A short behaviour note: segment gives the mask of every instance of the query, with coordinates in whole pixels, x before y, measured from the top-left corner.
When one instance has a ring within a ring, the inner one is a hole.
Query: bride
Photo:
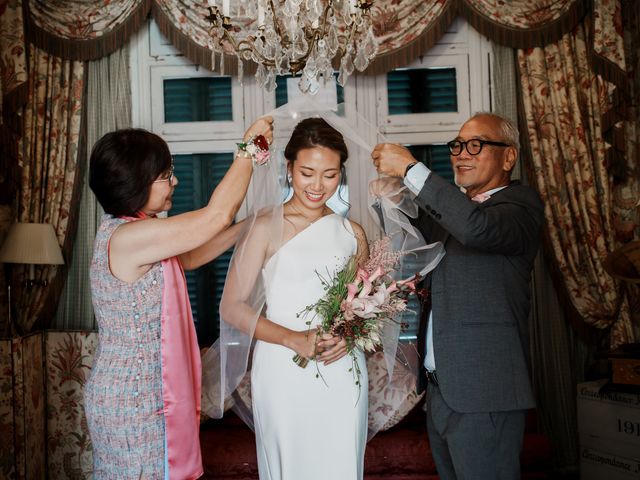
[[[321,118],[308,118],[297,124],[285,149],[288,182],[293,193],[283,207],[282,237],[276,240],[271,237],[271,216],[258,217],[251,237],[243,248],[253,259],[244,263],[248,268],[230,268],[220,315],[229,323],[243,323],[241,316],[252,316],[251,308],[247,306],[248,289],[242,287],[254,284],[258,275],[263,278],[265,290],[265,312],[257,317],[253,337],[255,341],[251,372],[251,392],[260,479],[361,479],[363,475],[364,452],[367,435],[367,391],[358,387],[354,380],[351,357],[347,357],[345,340],[327,335],[319,336],[315,328],[319,319],[302,317],[299,313],[325,295],[320,275],[332,275],[341,270],[352,255],[363,261],[368,257],[367,239],[361,226],[334,213],[326,204],[344,180],[344,164],[348,156],[347,147],[341,134]],[[360,352],[356,360],[359,364],[363,385],[367,382],[364,355]],[[291,360],[295,354],[313,361],[304,369]]]
[[[341,118],[305,99],[305,104],[287,105],[271,113],[276,118],[272,152],[281,152],[278,118],[298,119],[303,111],[310,117],[299,122],[286,142],[283,163],[276,158],[254,170],[251,203],[255,212],[231,230],[236,244],[220,305],[220,338],[203,358],[203,409],[212,419],[221,417],[225,409],[231,407],[255,430],[259,475],[262,480],[355,480],[363,478],[364,455],[367,436],[380,430],[413,388],[398,388],[385,402],[385,408],[368,419],[368,383],[367,364],[362,351],[348,356],[344,339],[319,334],[316,328],[321,319],[302,313],[325,295],[322,279],[331,279],[354,255],[361,264],[368,258],[368,246],[363,227],[330,209],[336,199],[349,206],[340,196],[346,183],[345,164],[349,155],[370,151],[369,145]],[[409,211],[415,202],[401,203],[396,191],[389,199],[382,199],[377,212],[388,234],[390,230],[394,250],[414,252],[424,274],[435,266],[443,254],[442,249],[429,247],[405,218],[418,213]],[[399,325],[383,335],[386,385],[393,384]],[[305,369],[293,361],[294,355],[309,360]],[[398,271],[404,279],[417,271],[400,267]],[[289,199],[283,203],[283,182]]]

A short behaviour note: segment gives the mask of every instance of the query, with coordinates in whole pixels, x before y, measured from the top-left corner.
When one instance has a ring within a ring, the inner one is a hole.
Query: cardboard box
[[[621,450],[617,448],[600,437],[593,437],[580,434],[580,480],[636,480],[640,479],[640,451],[633,452]]]
[[[580,439],[580,462],[581,480],[640,480],[640,395],[616,391],[601,392],[601,388],[608,383],[607,379],[578,384],[577,407],[578,428]]]
[[[624,448],[628,447],[640,453],[640,394],[634,394],[617,391],[601,392],[601,388],[608,382],[604,379],[596,381],[578,384],[577,407],[578,429],[580,434],[595,437],[600,437]],[[608,451],[612,451],[609,447]]]

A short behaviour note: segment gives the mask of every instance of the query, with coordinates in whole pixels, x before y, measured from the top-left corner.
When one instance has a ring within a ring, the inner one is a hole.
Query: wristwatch
[[[410,169],[415,166],[418,162],[414,162],[407,165],[404,175],[404,177],[406,177]]]

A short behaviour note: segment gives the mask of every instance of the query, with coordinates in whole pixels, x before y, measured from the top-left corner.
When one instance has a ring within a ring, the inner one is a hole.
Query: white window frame
[[[151,94],[152,101],[151,105],[152,129],[168,140],[195,141],[211,138],[213,131],[216,138],[225,139],[238,139],[244,133],[243,90],[235,78],[230,77],[232,93],[232,120],[227,121],[165,122],[164,115],[164,81],[171,79],[220,77],[220,75],[192,66],[163,66],[150,66]]]
[[[471,106],[469,100],[469,72],[466,54],[434,56],[428,55],[415,61],[403,70],[430,68],[454,68],[456,72],[456,83],[458,111],[451,112],[418,113],[389,115],[387,84],[387,75],[376,76],[377,112],[377,117],[380,125],[381,133],[387,133],[404,132],[408,130],[417,131],[429,130],[434,131],[451,130],[453,126],[459,125],[470,117]]]
[[[409,145],[424,145],[443,144],[455,138],[463,122],[477,111],[491,111],[490,78],[491,44],[459,17],[451,25],[436,45],[406,68],[453,66],[457,70],[456,75],[459,112],[453,113],[429,113],[405,115],[388,115],[386,74],[376,76],[352,75],[344,89],[345,119],[371,147],[380,142],[391,142]],[[253,76],[246,75],[241,86],[236,78],[232,79],[233,122],[202,122],[165,124],[164,117],[162,79],[213,76],[218,75],[193,64],[178,52],[160,33],[153,21],[149,22],[131,42],[132,121],[134,126],[148,129],[162,136],[167,141],[171,154],[225,153],[234,151],[244,132],[251,122],[260,116],[275,109],[275,92],[269,93],[259,88]],[[352,216],[359,219],[370,240],[377,238],[379,233],[373,217],[368,214],[368,183],[378,176],[367,151],[351,156],[346,166],[349,183],[349,198]],[[238,215],[240,219],[247,214],[246,202],[251,202],[253,193],[250,189]],[[276,141],[285,142],[287,138],[277,138]]]
[[[376,98],[376,116],[381,135],[380,142],[386,140],[406,144],[400,138],[409,133],[421,133],[432,137],[437,132],[441,132],[438,142],[451,140],[451,132],[457,132],[462,124],[476,111],[486,111],[491,110],[489,57],[491,50],[490,42],[458,17],[454,22],[442,39],[424,55],[402,69],[445,67],[452,67],[456,69],[456,79],[458,112],[441,112],[398,115],[389,115],[387,95],[387,74],[378,75],[375,82]],[[420,144],[429,143],[423,139]]]
[[[137,127],[145,128],[159,135],[171,145],[177,142],[193,142],[227,140],[235,147],[235,142],[240,141],[246,128],[245,118],[252,118],[256,96],[251,89],[243,88],[235,77],[231,77],[232,99],[232,121],[184,122],[165,123],[164,118],[164,106],[163,83],[164,79],[215,77],[221,75],[195,65],[172,46],[162,36],[153,20],[148,20],[146,25],[132,40],[130,46],[130,65],[132,93],[132,124]],[[251,93],[249,103],[245,97],[247,93]]]
[[[458,113],[428,113],[404,115],[388,115],[386,74],[375,76],[353,75],[344,87],[344,117],[372,147],[378,142],[391,142],[412,145],[444,144],[456,136],[461,125],[475,112],[491,110],[489,58],[491,51],[490,42],[473,29],[461,18],[457,18],[434,47],[405,68],[416,68],[453,66],[456,70]],[[168,143],[171,152],[176,154],[232,152],[248,126],[253,120],[275,109],[275,92],[270,93],[258,88],[254,76],[246,75],[241,86],[236,77],[232,78],[233,122],[164,123],[162,79],[210,76],[218,75],[193,64],[178,52],[160,33],[153,21],[149,21],[148,26],[133,40],[131,49],[133,113],[133,125],[147,128],[161,135]],[[377,227],[368,214],[367,195],[369,181],[376,178],[377,174],[368,156],[363,154],[364,158],[351,157],[346,165],[349,178],[352,213],[361,220],[366,232],[373,238],[377,235]],[[285,142],[287,138],[277,138],[276,141]]]

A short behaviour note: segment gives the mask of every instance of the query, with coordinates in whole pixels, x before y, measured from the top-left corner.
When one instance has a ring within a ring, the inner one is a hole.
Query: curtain
[[[24,130],[21,149],[22,176],[18,215],[19,222],[49,223],[53,225],[62,248],[63,255],[68,261],[74,235],[80,182],[76,181],[78,176],[81,142],[81,108],[83,100],[84,78],[84,65],[80,62],[63,60],[34,47],[29,50],[29,96],[24,112]],[[21,300],[17,313],[17,323],[18,333],[22,334],[48,326],[54,314],[67,269],[45,266],[36,268],[36,279],[48,281],[47,287],[22,288],[15,297]],[[18,286],[26,277],[26,271],[20,266],[17,270]]]
[[[19,113],[27,98],[27,72],[22,9],[22,0],[0,1],[0,246],[15,217],[15,208],[14,201],[20,176],[18,164],[18,144],[21,133]],[[11,332],[8,320],[9,300],[4,272],[0,272],[0,336],[6,336]]]
[[[513,48],[500,45],[492,42],[492,57],[491,70],[493,83],[491,91],[493,102],[493,111],[509,119],[516,125],[518,121],[517,96],[517,83],[515,63],[515,52]],[[512,179],[519,179],[523,176],[521,175],[522,153],[516,164],[512,173]]]
[[[607,168],[606,155],[608,147],[604,139],[602,118],[611,107],[612,85],[593,73],[589,64],[585,26],[581,26],[572,33],[567,34],[559,41],[546,47],[519,51],[518,55],[523,101],[536,185],[545,202],[546,232],[559,270],[574,307],[585,322],[601,329],[611,327],[611,347],[634,339],[627,302],[620,292],[620,286],[603,269],[603,259],[617,246],[612,209],[614,202],[612,180]]]
[[[462,15],[479,31],[494,41],[514,47],[539,46],[558,39],[577,24],[584,15],[588,4],[582,0],[512,0],[508,2],[497,0],[376,0],[371,11],[375,33],[380,43],[379,54],[366,72],[370,74],[378,74],[410,63],[435,43],[456,16]],[[107,2],[100,0],[75,0],[71,9],[67,0],[27,0],[29,9],[28,22],[30,40],[42,48],[63,57],[79,60],[94,59],[112,52],[123,45],[129,37],[141,25],[150,8],[163,34],[192,61],[213,70],[217,62],[210,51],[211,41],[208,31],[206,2],[194,2],[190,0],[114,0]],[[255,23],[253,16],[243,12],[231,10],[231,20],[239,33]],[[618,0],[593,0],[602,12],[603,25],[608,28],[606,13]],[[235,58],[226,54],[221,64],[227,73],[235,73],[237,69]],[[606,53],[616,56],[619,44]],[[253,64],[248,64],[245,70],[250,72]],[[603,50],[607,50],[606,42],[601,42]]]
[[[541,431],[551,439],[556,467],[560,470],[575,468],[578,464],[577,418],[575,404],[577,383],[585,380],[584,373],[587,369],[588,362],[592,360],[593,347],[589,349],[579,337],[574,337],[570,326],[566,321],[563,309],[560,304],[548,266],[549,262],[545,257],[545,252],[540,252],[535,263],[532,284],[532,288],[534,292],[529,324],[530,328],[531,374],[537,402],[537,413]]]
[[[93,243],[103,212],[88,184],[89,160],[91,148],[101,136],[112,130],[129,127],[131,123],[131,101],[128,48],[126,46],[102,59],[87,63],[86,125],[87,133],[87,155],[80,160],[85,164],[83,169],[81,201],[79,210],[78,227],[67,279],[58,308],[53,328],[66,329],[97,330],[92,306],[89,276],[89,270],[93,249]]]
[[[144,23],[149,12],[151,0],[25,0],[27,8],[27,21],[28,39],[38,47],[60,57],[75,60],[90,60],[102,58],[125,45],[129,39]]]
[[[541,251],[535,261],[531,287],[532,306],[529,318],[531,373],[537,404],[538,421],[541,430],[552,440],[556,465],[561,468],[572,468],[576,466],[578,449],[576,433],[575,392],[576,372],[582,372],[584,367],[574,371],[573,358],[568,337],[569,326],[566,321],[547,267],[546,255]],[[492,48],[493,55],[492,70],[493,83],[492,96],[494,103],[494,111],[518,123],[518,88],[519,80],[516,67],[516,50],[493,43]],[[527,171],[526,166],[531,163],[526,149],[521,149],[520,157],[512,178],[522,178],[523,183],[528,184],[530,178],[522,173]],[[525,130],[521,135],[528,135]]]
[[[3,136],[11,134],[4,129],[16,129],[16,123],[6,122],[18,112],[18,107],[26,103],[27,87],[27,69],[25,47],[25,35],[23,25],[22,0],[7,1],[5,0],[0,3],[0,126],[4,140],[8,138]],[[2,142],[0,146],[1,152],[5,153],[8,143]],[[12,158],[16,158],[15,152]]]

